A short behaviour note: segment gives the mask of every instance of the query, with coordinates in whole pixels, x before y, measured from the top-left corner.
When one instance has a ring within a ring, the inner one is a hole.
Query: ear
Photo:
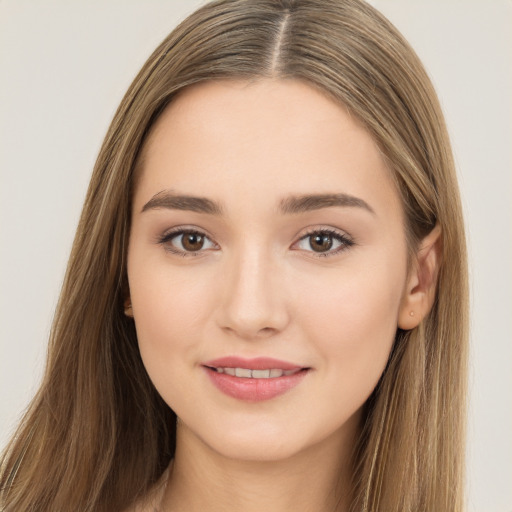
[[[133,317],[133,311],[132,307],[131,298],[128,296],[124,301],[124,314],[128,317],[134,318]]]
[[[124,300],[123,301],[123,307],[125,316],[133,318],[133,312],[131,299],[130,292],[129,284],[127,274],[126,276],[126,272],[123,278],[121,292],[121,296]]]
[[[441,260],[442,243],[440,226],[436,225],[433,229],[421,242],[406,282],[403,294],[398,317],[398,327],[405,330],[416,328],[430,311],[433,305],[436,295],[437,281]]]

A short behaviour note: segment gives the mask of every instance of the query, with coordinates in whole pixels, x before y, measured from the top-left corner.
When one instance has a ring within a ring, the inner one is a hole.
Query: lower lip
[[[227,395],[240,400],[256,402],[260,401],[269,400],[285,393],[299,384],[308,372],[307,368],[292,375],[278,377],[265,379],[245,378],[232,376],[224,373],[220,373],[207,367],[204,367],[212,383],[221,391]]]

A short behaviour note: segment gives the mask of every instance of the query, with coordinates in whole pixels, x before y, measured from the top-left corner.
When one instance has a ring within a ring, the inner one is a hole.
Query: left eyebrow
[[[361,208],[375,215],[375,211],[367,202],[360,198],[344,193],[339,193],[335,194],[321,194],[293,196],[281,200],[279,204],[279,209],[282,214],[297,214],[330,207],[352,207]]]
[[[176,194],[169,190],[164,190],[154,195],[142,208],[141,213],[153,209],[171,209],[191,211],[199,213],[203,213],[213,215],[222,215],[222,209],[220,204],[207,198]]]

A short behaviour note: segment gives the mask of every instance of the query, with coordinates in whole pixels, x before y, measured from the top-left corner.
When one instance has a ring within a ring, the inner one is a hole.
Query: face
[[[143,362],[157,390],[178,416],[183,429],[218,453],[244,459],[274,459],[288,457],[329,440],[352,436],[363,405],[381,377],[392,347],[407,279],[407,255],[402,208],[388,169],[370,135],[345,109],[306,84],[296,81],[262,80],[255,83],[228,81],[203,83],[185,90],[160,117],[145,147],[141,172],[134,195],[132,226],[128,255],[128,277],[134,318]]]

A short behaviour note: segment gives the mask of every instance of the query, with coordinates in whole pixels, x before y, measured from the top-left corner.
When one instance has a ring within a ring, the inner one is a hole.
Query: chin
[[[229,425],[222,421],[210,423],[208,429],[195,429],[193,425],[184,426],[188,433],[182,432],[186,437],[190,435],[200,439],[202,443],[215,453],[229,459],[244,461],[257,461],[266,462],[282,460],[292,457],[305,448],[308,443],[300,430],[291,429],[289,424],[283,425],[266,421],[258,421],[237,423],[233,422]]]
[[[202,443],[218,455],[229,459],[250,462],[273,462],[282,461],[311,452],[315,452],[323,446],[330,451],[339,447],[339,441],[355,433],[353,428],[357,423],[350,419],[347,423],[348,430],[338,423],[326,421],[322,424],[312,424],[311,418],[296,416],[293,421],[273,418],[253,417],[244,417],[242,421],[223,421],[219,417],[216,421],[210,422],[208,430],[203,428],[199,431],[193,432],[194,437],[201,439]]]
[[[215,439],[215,444],[209,446],[213,449],[220,455],[230,459],[251,462],[273,462],[288,459],[299,453],[305,447],[300,443],[285,437],[275,438],[271,436],[265,437],[260,436],[256,438],[247,436],[239,436],[235,439],[231,438]]]

